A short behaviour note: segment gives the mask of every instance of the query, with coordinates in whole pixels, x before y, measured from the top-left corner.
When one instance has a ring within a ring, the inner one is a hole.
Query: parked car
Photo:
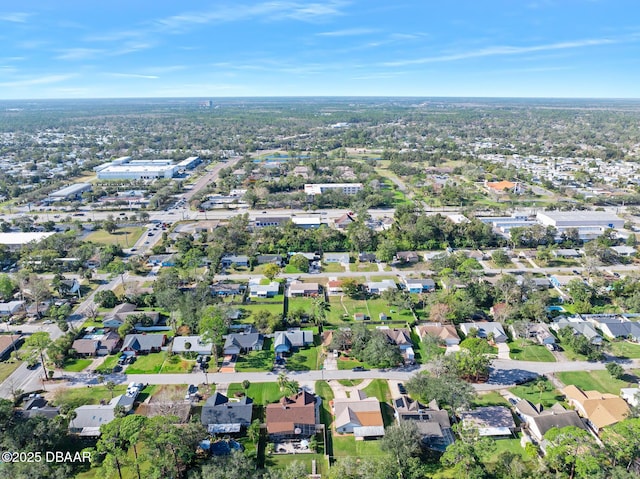
[[[353,370],[351,371],[355,372],[359,372],[366,371],[366,369],[362,366],[357,366],[351,369]]]
[[[407,391],[403,383],[397,383],[398,391],[399,389],[400,394],[406,395],[407,393]]]

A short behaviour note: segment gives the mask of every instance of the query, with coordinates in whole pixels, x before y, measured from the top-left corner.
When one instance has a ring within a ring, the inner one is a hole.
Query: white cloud
[[[12,12],[8,13],[0,13],[0,21],[15,23],[26,23],[28,19],[32,14],[24,12]]]
[[[332,31],[323,32],[316,34],[319,36],[335,37],[356,36],[372,34],[377,32],[378,30],[366,28],[350,28],[352,29],[347,29]]]
[[[61,50],[61,53],[54,59],[63,60],[69,60],[71,61],[92,59],[104,54],[106,52],[102,49],[82,48],[69,48],[71,49]]]
[[[132,73],[116,73],[110,72],[112,73],[106,73],[106,75],[114,77],[125,78],[129,78],[150,79],[157,79],[161,77],[154,75],[148,75]]]
[[[26,86],[41,85],[54,83],[58,83],[69,79],[74,77],[76,75],[70,74],[63,75],[50,75],[38,77],[25,78],[15,79],[11,81],[0,82],[0,87],[9,88],[17,88]]]
[[[385,66],[392,66],[390,67],[426,64],[431,63],[457,61],[472,58],[476,58],[492,56],[498,56],[513,55],[536,52],[560,50],[579,48],[619,43],[619,41],[604,38],[602,39],[591,39],[568,42],[562,42],[521,47],[509,46],[495,46],[453,54],[434,56],[408,60],[402,60],[382,63]]]

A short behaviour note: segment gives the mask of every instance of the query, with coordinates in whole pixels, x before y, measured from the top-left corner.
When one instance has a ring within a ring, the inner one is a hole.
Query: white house
[[[199,355],[207,355],[211,354],[213,345],[212,342],[204,342],[200,336],[177,336],[173,338],[172,351],[179,354],[187,352],[193,352]]]

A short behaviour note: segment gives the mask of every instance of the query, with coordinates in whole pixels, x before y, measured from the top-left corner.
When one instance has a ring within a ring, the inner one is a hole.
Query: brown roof
[[[87,339],[78,339],[73,342],[72,347],[78,354],[96,354],[99,344],[99,340]]]
[[[0,335],[0,353],[1,353],[12,347],[13,344],[18,341],[21,336],[20,334],[14,334],[12,335]]]
[[[431,336],[439,338],[443,340],[454,338],[460,340],[459,336],[454,326],[452,325],[444,325],[437,323],[433,324],[429,324],[421,325],[417,327],[419,336],[422,338],[425,334]]]
[[[358,396],[353,398],[340,398],[334,399],[333,405],[334,409],[336,428],[351,423],[358,424],[362,427],[371,426],[384,426],[384,423],[380,407],[380,402],[375,398],[363,398]]]
[[[562,392],[568,400],[574,403],[597,429],[614,424],[626,418],[630,412],[627,402],[618,396],[593,390],[589,391],[584,391],[575,386],[571,385],[564,388]]]
[[[334,287],[338,287],[342,286],[342,281],[338,280],[331,280],[327,282],[327,287],[331,288]]]
[[[518,184],[513,182],[512,182],[504,180],[503,181],[495,182],[488,182],[487,181],[486,186],[490,188],[498,191],[502,191],[506,189],[512,189]]]
[[[269,434],[293,433],[295,426],[300,424],[309,425],[316,425],[315,404],[315,396],[305,391],[302,391],[291,397],[284,397],[277,403],[267,405],[266,410],[266,418],[267,430]]]

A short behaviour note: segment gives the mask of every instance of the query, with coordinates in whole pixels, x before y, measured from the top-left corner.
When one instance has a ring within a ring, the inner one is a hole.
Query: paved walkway
[[[363,389],[369,385],[374,379],[365,379],[361,382],[355,386],[346,386],[342,384],[337,380],[332,380],[328,381],[328,385],[329,384],[333,392],[335,398],[346,398],[355,397],[357,391]]]

